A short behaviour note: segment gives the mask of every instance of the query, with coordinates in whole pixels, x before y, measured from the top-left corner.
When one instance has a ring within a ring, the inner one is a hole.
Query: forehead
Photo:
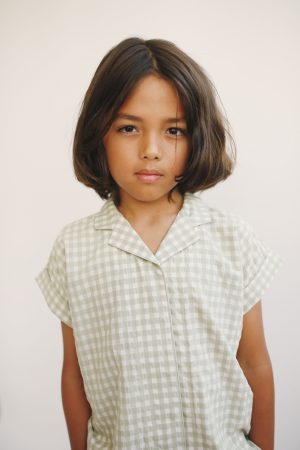
[[[137,113],[137,109],[141,114],[154,113],[164,116],[164,115],[173,116],[184,115],[183,106],[176,89],[172,82],[165,79],[157,75],[150,74],[146,76],[138,82],[126,99],[122,106],[120,108],[119,113]]]

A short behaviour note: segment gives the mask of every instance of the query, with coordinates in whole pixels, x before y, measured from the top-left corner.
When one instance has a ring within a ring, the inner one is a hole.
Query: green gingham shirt
[[[88,423],[88,450],[241,450],[258,447],[246,437],[250,429],[253,393],[236,359],[236,354],[242,330],[243,316],[261,297],[282,263],[282,259],[263,243],[254,233],[252,227],[239,215],[218,210],[209,206],[196,194],[186,193],[183,205],[155,254],[148,247],[110,199],[106,200],[98,212],[66,225],[57,236],[46,266],[36,279],[51,309],[61,321],[72,327],[86,394],[93,413]]]

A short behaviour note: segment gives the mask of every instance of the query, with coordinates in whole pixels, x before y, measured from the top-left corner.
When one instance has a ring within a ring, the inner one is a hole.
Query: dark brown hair
[[[131,37],[122,41],[108,52],[99,64],[84,98],[75,132],[73,148],[73,161],[75,174],[78,180],[96,191],[103,200],[112,196],[114,203],[119,207],[120,201],[118,186],[109,172],[105,151],[102,140],[109,129],[118,111],[139,80],[150,74],[157,74],[174,85],[184,108],[190,144],[190,153],[183,175],[177,179],[178,183],[167,196],[170,201],[174,188],[182,195],[186,192],[196,192],[210,188],[231,175],[235,161],[235,145],[228,129],[228,123],[217,104],[217,92],[204,70],[190,57],[170,41],[159,39],[144,40],[137,37]],[[231,157],[226,153],[227,141],[232,152]]]

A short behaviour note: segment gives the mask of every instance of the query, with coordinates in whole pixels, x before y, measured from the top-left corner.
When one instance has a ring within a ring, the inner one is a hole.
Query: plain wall
[[[91,190],[76,181],[72,168],[72,140],[82,98],[101,59],[110,48],[124,38],[136,35],[143,38],[164,38],[172,41],[198,61],[207,71],[217,88],[232,127],[237,146],[237,163],[233,176],[203,194],[203,199],[212,206],[239,214],[252,224],[260,238],[283,258],[284,264],[263,298],[265,332],[274,372],[276,388],[276,450],[296,450],[300,448],[298,409],[299,395],[299,217],[299,71],[299,2],[290,0],[272,1],[203,1],[153,0],[143,3],[137,0],[118,1],[20,1],[0,1],[1,95],[1,221],[0,386],[1,404],[0,449],[5,450],[66,450],[69,446],[60,393],[60,380],[62,357],[62,342],[60,322],[50,311],[34,279],[46,264],[55,237],[65,224],[99,210],[103,201]]]

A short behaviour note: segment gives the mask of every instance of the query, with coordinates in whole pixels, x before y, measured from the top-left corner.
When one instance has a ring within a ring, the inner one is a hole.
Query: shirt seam
[[[170,309],[170,303],[167,286],[166,280],[164,272],[161,267],[161,269],[163,274],[165,290],[168,304],[168,312],[170,324],[171,332],[172,344],[173,348],[173,352],[175,359],[176,366],[177,380],[178,389],[180,400],[181,411],[182,427],[184,436],[185,450],[187,450],[187,440],[183,411],[183,403],[180,385],[180,381],[178,363],[175,341],[173,330],[173,326],[172,317]]]

